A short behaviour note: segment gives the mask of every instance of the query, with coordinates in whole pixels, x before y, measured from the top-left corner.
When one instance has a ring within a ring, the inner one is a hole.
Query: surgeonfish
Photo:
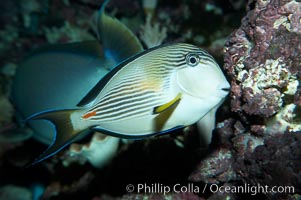
[[[98,35],[100,41],[87,41],[74,43],[50,45],[35,50],[21,62],[18,68],[14,79],[11,96],[12,102],[17,110],[18,118],[21,123],[30,116],[38,112],[45,110],[53,110],[63,108],[74,108],[77,104],[95,85],[104,76],[118,63],[138,53],[143,51],[143,47],[135,35],[123,24],[116,19],[104,14],[105,6],[108,2],[107,0],[100,9],[97,24]],[[48,145],[51,144],[54,139],[52,124],[44,120],[27,122],[36,133],[32,136],[39,141]],[[99,44],[102,40],[102,45]]]
[[[28,121],[39,119],[45,119],[51,121],[56,126],[56,134],[55,141],[34,163],[38,162],[54,154],[71,142],[90,131],[95,131],[122,138],[142,138],[164,133],[191,125],[197,122],[209,112],[223,101],[228,92],[230,86],[218,65],[215,61],[212,56],[205,51],[193,45],[182,43],[161,46],[146,50],[122,62],[97,83],[93,89],[80,101],[77,108],[72,109],[54,110],[38,113],[28,118]]]
[[[12,100],[23,122],[24,118],[35,131],[34,137],[45,144],[50,144],[50,147],[31,164],[35,164],[53,155],[67,145],[92,131],[96,131],[123,138],[141,138],[169,132],[196,123],[202,132],[201,136],[205,144],[210,143],[212,131],[215,125],[215,112],[228,93],[229,85],[218,65],[207,52],[195,46],[188,44],[175,44],[158,47],[143,51],[143,47],[135,35],[126,27],[116,19],[108,16],[104,11],[107,0],[100,9],[97,23],[99,40],[103,42],[101,46],[98,41],[90,41],[50,46],[38,49],[32,53],[23,61],[17,71],[13,86]],[[55,123],[55,135],[52,123]]]

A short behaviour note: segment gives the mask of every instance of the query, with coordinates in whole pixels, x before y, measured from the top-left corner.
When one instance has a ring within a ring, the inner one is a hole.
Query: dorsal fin
[[[139,53],[143,52],[142,54],[149,52],[144,50],[142,45],[136,36],[123,24],[120,21],[105,14],[105,8],[109,1],[110,0],[106,0],[103,4],[99,11],[97,26],[98,30],[98,35],[103,44],[104,54],[105,58],[114,62],[118,64],[111,67],[113,70],[97,83],[90,91],[77,105],[81,107],[86,105],[93,101],[110,78],[119,70],[126,65],[128,60],[132,60],[140,56],[136,54],[142,55]]]
[[[105,14],[105,8],[109,0],[106,0],[103,4],[99,11],[98,21],[97,23],[98,33],[99,37],[103,44],[105,57],[112,60],[116,63],[119,63],[128,58],[144,50],[143,49],[142,45],[136,36],[132,33],[130,29],[129,29],[117,19],[109,16]]]

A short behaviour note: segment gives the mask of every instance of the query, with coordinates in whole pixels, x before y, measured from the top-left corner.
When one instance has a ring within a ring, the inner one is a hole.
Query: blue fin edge
[[[92,131],[98,132],[115,137],[126,139],[138,140],[143,139],[150,137],[159,135],[163,135],[168,134],[176,130],[178,130],[183,128],[186,126],[180,125],[178,126],[177,126],[167,130],[153,133],[147,134],[132,134],[132,135],[115,132],[113,132],[109,130],[102,128],[98,126],[96,126],[89,129]]]

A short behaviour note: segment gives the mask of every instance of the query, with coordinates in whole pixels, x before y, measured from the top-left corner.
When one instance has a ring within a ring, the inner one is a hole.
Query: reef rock
[[[224,68],[228,75],[231,82],[231,104],[232,118],[219,123],[211,146],[215,152],[202,161],[189,178],[193,181],[215,183],[233,181],[237,184],[244,184],[268,186],[293,187],[294,190],[272,193],[260,193],[273,199],[286,198],[294,193],[300,194],[301,169],[300,132],[301,128],[300,123],[301,90],[299,78],[301,74],[300,64],[301,58],[301,25],[300,21],[301,13],[301,2],[296,0],[249,0],[247,6],[247,14],[242,20],[241,26],[231,34],[225,45],[224,52]],[[204,169],[214,170],[213,173],[206,173]],[[228,156],[221,160],[220,155]]]
[[[300,17],[301,13],[301,3],[296,1],[278,0],[269,0],[271,1],[260,0],[256,1],[250,0],[247,7],[249,13],[243,18],[241,28],[232,33],[225,46],[224,52],[225,68],[232,81],[232,90],[231,99],[232,111],[237,112],[243,115],[254,115],[258,117],[270,117],[276,113],[287,104],[292,102],[300,105],[300,89],[298,89],[299,83],[297,79],[301,72],[299,69],[301,59],[299,55],[301,51],[301,26],[300,21],[295,19]]]
[[[276,186],[276,189],[280,191],[273,194],[268,194],[271,192],[267,192],[267,196],[273,197],[273,199],[277,199],[284,198],[288,194],[292,194],[296,193],[300,194],[301,190],[301,175],[300,171],[301,163],[300,157],[301,153],[300,144],[301,146],[301,134],[289,134],[280,134],[276,137],[271,137],[268,141],[266,138],[265,145],[258,146],[253,154],[245,154],[245,159],[238,159],[235,164],[235,171],[239,172],[240,177],[243,178],[244,182],[247,182],[254,185],[268,186],[270,189]]]
[[[235,171],[244,182],[273,186],[277,183],[283,185],[295,187],[295,192],[300,192],[300,182],[301,176],[300,169],[301,165],[300,160],[301,152],[297,147],[300,142],[300,127],[297,122],[299,111],[301,90],[299,86],[301,51],[301,26],[300,22],[301,12],[301,2],[293,0],[249,0],[247,8],[247,15],[243,18],[241,27],[232,33],[225,46],[224,53],[224,67],[231,79],[232,86],[231,99],[231,110],[239,116],[244,129],[240,134],[235,134],[234,127],[232,140],[235,157]],[[229,126],[222,128],[218,131],[229,130]]]

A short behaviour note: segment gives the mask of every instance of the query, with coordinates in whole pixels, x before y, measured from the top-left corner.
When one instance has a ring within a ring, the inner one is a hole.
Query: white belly
[[[147,113],[143,115],[134,117],[129,117],[125,119],[107,122],[100,122],[96,124],[100,131],[102,129],[113,133],[131,137],[135,137],[151,135],[158,133],[167,131],[178,127],[191,125],[195,123],[201,119],[205,114],[209,112],[211,108],[215,106],[219,101],[218,99],[200,99],[186,95],[183,95],[178,105],[173,107],[158,114],[153,114],[152,109]]]

